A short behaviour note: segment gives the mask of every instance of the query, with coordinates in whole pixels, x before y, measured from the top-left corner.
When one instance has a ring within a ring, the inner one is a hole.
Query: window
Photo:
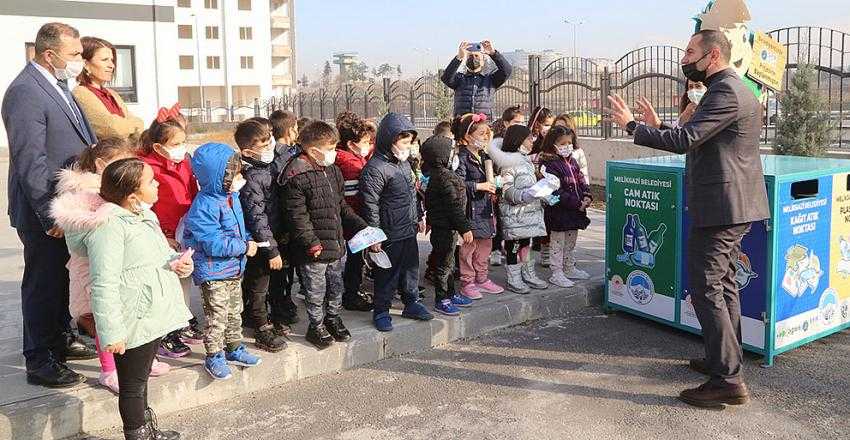
[[[220,69],[220,57],[216,56],[208,56],[207,59],[207,69],[215,70]]]
[[[251,0],[239,0],[238,3],[238,8],[239,10],[243,10],[250,11],[251,9]]]
[[[135,46],[129,46],[115,45],[116,55],[115,66],[112,81],[107,85],[114,90],[127,102],[133,103],[137,102],[137,91],[135,61]]]
[[[240,58],[241,68],[244,69],[254,69],[253,56],[241,56]]]
[[[178,0],[177,5],[179,7],[191,8],[191,0]]]
[[[206,26],[206,39],[211,40],[215,40],[219,39],[219,30],[218,26]]]
[[[179,63],[180,69],[185,70],[190,70],[194,69],[194,57],[192,56],[181,55],[180,57],[179,55]]]
[[[193,37],[193,29],[192,25],[178,25],[178,38],[181,39],[192,39]]]
[[[240,27],[240,40],[252,40],[253,38],[253,29],[250,27]]]
[[[206,9],[218,9],[218,0],[204,0],[204,4]]]

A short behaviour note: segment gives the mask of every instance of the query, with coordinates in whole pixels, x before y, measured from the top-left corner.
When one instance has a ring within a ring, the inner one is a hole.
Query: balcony
[[[288,29],[291,27],[291,23],[289,17],[277,16],[271,16],[271,28],[277,28]]]
[[[292,53],[292,48],[288,45],[272,45],[272,57],[291,57]]]
[[[292,79],[290,75],[272,75],[272,85],[275,86],[281,86],[292,85]]]

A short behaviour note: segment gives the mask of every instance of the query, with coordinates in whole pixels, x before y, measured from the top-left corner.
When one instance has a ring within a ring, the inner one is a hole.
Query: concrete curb
[[[198,366],[203,354],[195,353],[165,377],[150,379],[149,400],[158,413],[162,414],[212,403],[302,379],[352,368],[392,357],[437,347],[459,339],[473,338],[492,331],[539,319],[561,316],[572,310],[601,303],[601,280],[594,279],[570,289],[547,290],[524,295],[506,294],[489,298],[466,310],[458,317],[438,317],[428,322],[417,322],[399,318],[394,320],[395,330],[389,333],[379,333],[370,326],[352,327],[353,339],[347,343],[338,343],[322,352],[302,343],[293,343],[285,351],[275,354],[263,353],[263,365],[250,369],[235,368],[232,380],[215,382]],[[82,386],[70,390],[0,406],[0,439],[50,439],[80,436],[81,432],[97,431],[120,425],[116,397],[101,388]]]

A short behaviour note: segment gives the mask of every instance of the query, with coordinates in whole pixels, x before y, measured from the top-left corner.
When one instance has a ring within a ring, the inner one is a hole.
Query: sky
[[[456,53],[460,41],[478,41],[489,38],[497,50],[507,52],[517,49],[532,51],[553,49],[572,56],[574,28],[579,55],[584,57],[617,59],[629,51],[646,45],[667,44],[684,47],[694,27],[692,17],[704,8],[709,0],[494,0],[476,1],[448,0],[296,0],[296,59],[299,79],[306,73],[312,80],[317,78],[325,61],[337,52],[356,52],[371,68],[385,63],[401,64],[404,77],[444,67]],[[747,0],[751,15],[750,30],[768,31],[789,26],[807,25],[828,27],[850,33],[850,0]],[[565,20],[582,23],[576,26],[565,24]]]

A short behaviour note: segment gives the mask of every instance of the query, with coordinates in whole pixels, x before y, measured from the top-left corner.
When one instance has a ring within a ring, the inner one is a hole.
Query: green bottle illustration
[[[664,235],[667,229],[666,225],[662,223],[657,229],[649,233],[648,237],[649,245],[649,252],[655,255],[659,248],[662,246],[663,242]]]

